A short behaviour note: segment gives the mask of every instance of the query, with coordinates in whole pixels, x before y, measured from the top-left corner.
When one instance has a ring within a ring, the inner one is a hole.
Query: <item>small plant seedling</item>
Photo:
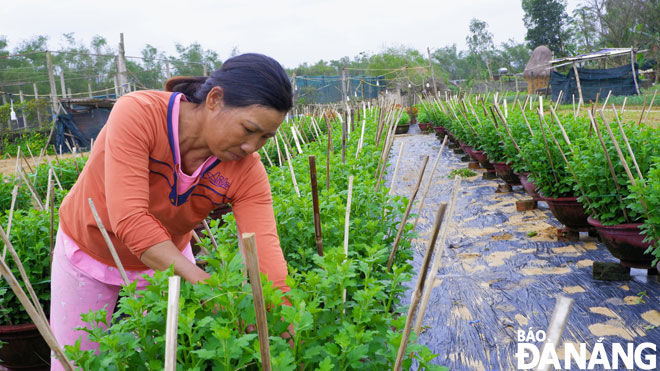
[[[535,231],[531,231],[527,233],[527,237],[532,237],[537,236],[538,233]]]
[[[646,291],[642,291],[638,293],[637,292],[638,300],[638,304],[646,303],[646,300],[644,299],[648,298],[648,296]]]
[[[464,168],[460,169],[455,169],[451,171],[448,177],[449,178],[453,178],[458,175],[459,176],[463,178],[466,178],[471,177],[476,175],[476,173],[467,168]]]

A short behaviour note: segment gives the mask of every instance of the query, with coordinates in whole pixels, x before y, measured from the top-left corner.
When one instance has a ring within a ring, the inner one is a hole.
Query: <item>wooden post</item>
[[[429,178],[424,191],[418,208],[417,215],[413,227],[413,231],[414,231],[419,220],[423,207],[426,197],[431,187],[431,186],[435,172],[443,151],[448,139],[447,135],[445,135],[440,150],[439,150],[433,165],[433,167]]]
[[[392,192],[394,188],[397,174],[404,147],[405,147],[405,142],[402,142],[400,148],[394,170],[391,185],[388,194],[392,194]]]
[[[60,75],[61,91],[61,95],[63,98],[67,98],[67,93],[65,84],[64,73],[63,69],[62,68]]]
[[[656,89],[654,92],[654,94],[647,110],[646,109],[646,113],[644,115],[644,122],[647,118],[649,113],[650,112],[657,94],[658,90]]]
[[[351,174],[348,179],[348,188],[347,203],[345,215],[344,236],[344,244],[345,262],[348,258],[348,244],[350,225],[350,213],[352,197],[353,182],[354,178]],[[342,312],[346,312],[345,311],[344,303],[346,302],[346,297],[347,291],[345,287],[342,294],[343,296]]]
[[[552,347],[552,349],[557,349],[560,343],[561,338],[567,323],[574,300],[570,298],[559,296],[556,303],[547,331],[547,339],[543,344],[541,354],[548,354],[545,350],[546,347]],[[545,363],[544,366],[538,366],[537,371],[549,371],[552,363]]]
[[[115,96],[117,100],[120,96],[120,90],[119,88],[118,77],[116,76],[115,75],[113,80],[114,82],[114,86]]]
[[[356,152],[356,160],[358,159],[360,151],[362,147],[364,139],[364,135],[366,122],[366,119],[363,119],[362,122],[361,133]]]
[[[216,240],[212,233],[212,232],[208,223],[205,218],[203,221],[202,219],[202,223],[216,251],[218,250],[218,245]]]
[[[636,54],[633,48],[631,46],[631,63],[632,73],[635,85],[636,91],[636,92],[639,96],[640,92],[640,91],[637,78],[634,63],[635,65],[635,54]]]
[[[429,47],[427,47],[427,53],[429,60],[429,66],[431,73],[431,78],[433,86],[434,97],[437,97],[438,93],[437,90],[436,81],[435,83],[434,73],[433,64]]]
[[[91,83],[88,83],[88,97],[91,98],[93,97]]]
[[[117,63],[117,71],[119,90],[120,95],[123,95],[129,92],[128,80],[128,76],[125,57],[124,37],[123,33],[120,33],[120,40],[118,48]]]
[[[262,289],[257,250],[255,233],[243,233],[242,238],[245,254],[246,265],[252,289],[257,325],[258,336],[260,347],[262,370],[267,371],[271,371],[271,363],[269,347],[268,325],[267,321],[265,305]]]
[[[110,238],[94,205],[92,198],[88,198],[89,205],[98,227],[110,251],[114,261],[126,286],[130,284],[128,278],[114,246]]]
[[[315,157],[314,155],[310,155],[308,158],[310,170],[310,178],[312,191],[313,207],[314,218],[315,234],[315,238],[317,250],[318,255],[323,256],[322,227],[320,219],[320,213],[318,196],[318,192],[317,175]]]
[[[52,196],[52,201],[50,205],[49,222],[50,251],[51,265],[52,268],[52,259],[54,248],[55,241],[54,224],[54,209],[55,201],[54,188],[54,184],[53,179],[51,175],[54,175],[54,170],[51,168],[49,168],[49,174],[48,191]]]
[[[427,248],[419,273],[417,283],[408,311],[403,331],[402,339],[400,345],[393,370],[397,371],[401,369],[405,355],[410,335],[412,322],[423,291],[427,278],[429,265],[434,251],[439,230],[447,207],[447,203],[442,203],[438,209],[431,237],[428,244]]]
[[[302,151],[298,137],[292,121],[291,128],[292,136],[293,136],[296,147],[299,154],[302,154]]]
[[[45,208],[41,200],[40,200],[36,191],[33,187],[31,183],[29,181],[22,168],[18,167],[18,173],[20,177],[26,185],[32,196],[35,202],[40,210],[45,210]]]
[[[178,327],[179,305],[181,278],[175,275],[168,278],[168,299],[166,323],[165,355],[164,370],[167,371],[175,371],[177,363]]]
[[[421,300],[421,305],[417,314],[413,329],[418,336],[420,332],[423,320],[430,296],[431,291],[433,287],[433,282],[440,266],[440,263],[446,242],[447,232],[451,225],[455,205],[461,181],[461,177],[457,175],[454,179],[454,182],[449,204],[442,223],[439,234],[438,248],[436,250],[432,266],[430,272],[432,273],[426,279]],[[434,241],[438,238],[433,238]]]
[[[287,159],[288,167],[289,167],[292,178],[292,183],[293,181],[294,188],[299,198],[301,196],[300,193],[297,183],[294,170],[292,164],[290,155],[288,149],[288,145],[283,141],[285,151]]]
[[[57,90],[55,81],[54,76],[52,61],[52,57],[50,51],[46,51],[46,57],[48,73],[49,78],[50,90],[50,95],[53,113],[54,116],[58,112],[59,108],[59,103],[57,95]]]
[[[165,64],[166,68],[165,70],[167,79],[169,79],[173,76],[171,76],[171,72],[169,60],[165,60]]]
[[[68,98],[72,98],[72,91],[70,87],[68,87],[67,90],[67,96]]]
[[[420,172],[417,183],[412,194],[411,195],[405,212],[401,219],[400,224],[388,261],[386,272],[389,272],[393,264],[394,260],[403,231],[407,222],[407,219],[421,184],[426,166],[428,161],[429,156],[427,155],[424,159],[421,171]]]
[[[19,186],[15,185],[12,191],[12,197],[10,209],[8,216],[8,220],[7,229],[6,233],[8,237],[9,238],[11,230],[13,215],[17,197],[18,193]],[[2,258],[4,260],[6,253],[7,249],[7,245],[5,245],[3,249]]]
[[[580,105],[584,104],[583,96],[581,86],[579,75],[575,62],[574,64],[573,62],[572,67],[575,74],[576,82],[578,89],[579,96],[578,107],[578,112],[579,110]]]
[[[345,66],[343,66],[342,69],[341,73],[342,83],[341,85],[342,89],[342,104],[345,108],[347,105],[347,98],[348,100],[347,94],[346,79]]]
[[[23,128],[26,128],[27,126],[27,121],[25,113],[25,111],[22,107],[21,109],[21,114],[23,121]],[[22,90],[19,90],[19,100],[22,105],[24,102],[24,95]]]
[[[36,110],[38,126],[40,128],[42,128],[42,119],[40,110],[37,108]],[[36,83],[33,83],[34,97],[35,102],[37,102],[39,98],[38,94],[37,85]]]
[[[328,128],[327,134],[328,138],[327,144],[326,163],[326,188],[329,192],[330,186],[330,161],[332,142],[331,131],[329,126]]]

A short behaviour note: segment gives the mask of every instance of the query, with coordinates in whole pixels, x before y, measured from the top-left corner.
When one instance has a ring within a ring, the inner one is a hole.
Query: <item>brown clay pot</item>
[[[651,244],[643,241],[645,237],[640,230],[641,223],[627,223],[608,226],[603,225],[600,221],[589,216],[587,220],[591,226],[595,227],[602,241],[613,256],[620,260],[621,264],[628,267],[647,269],[654,268],[651,264],[654,259],[652,255],[644,253]]]
[[[28,324],[12,325],[0,326],[0,340],[5,343],[0,349],[0,364],[10,370],[49,370],[50,351],[49,347],[33,323]]]
[[[587,216],[583,207],[577,200],[577,197],[569,197],[551,198],[540,196],[542,201],[545,201],[548,205],[552,213],[558,221],[567,227],[574,229],[582,229],[589,228],[590,225],[587,221]]]
[[[446,130],[444,127],[440,126],[435,126],[434,129],[438,137],[443,138],[446,134]]]
[[[526,172],[524,173],[518,173],[517,175],[519,176],[521,185],[522,185],[526,192],[536,200],[539,200],[541,196],[540,196],[536,190],[535,184],[532,181],[531,183],[528,179],[530,173]]]
[[[511,185],[520,185],[520,179],[513,171],[510,165],[509,165],[504,162],[492,162],[496,172],[496,174],[508,184]]]
[[[421,131],[428,131],[431,126],[431,124],[429,123],[419,123],[419,127]]]
[[[493,164],[488,161],[488,159],[487,155],[484,151],[478,150],[473,150],[471,156],[484,168],[488,170],[494,170],[494,168]]]
[[[397,127],[395,129],[395,134],[404,134],[408,132],[410,125],[411,124],[407,124],[405,125],[397,125]]]

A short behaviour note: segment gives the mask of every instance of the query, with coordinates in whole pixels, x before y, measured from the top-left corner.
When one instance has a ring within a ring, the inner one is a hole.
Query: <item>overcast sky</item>
[[[520,0],[413,0],[391,1],[338,0],[332,1],[304,0],[251,0],[247,1],[201,0],[175,1],[132,0],[97,1],[91,0],[7,0],[0,7],[0,35],[7,36],[10,51],[22,41],[37,35],[48,35],[50,50],[58,50],[61,46],[61,34],[72,32],[88,46],[93,35],[103,35],[114,49],[118,43],[120,32],[124,33],[127,56],[139,56],[142,48],[148,43],[169,55],[175,55],[175,43],[187,45],[197,41],[204,48],[216,51],[222,60],[228,57],[233,47],[238,47],[240,52],[260,52],[274,57],[286,67],[294,67],[303,62],[314,63],[321,59],[330,60],[348,56],[352,57],[362,52],[375,53],[388,46],[406,45],[425,52],[427,47],[437,48],[457,43],[458,50],[464,50],[470,19],[477,18],[487,23],[497,45],[511,38],[522,43],[526,30],[522,21],[523,13]],[[580,0],[568,0],[569,14]]]

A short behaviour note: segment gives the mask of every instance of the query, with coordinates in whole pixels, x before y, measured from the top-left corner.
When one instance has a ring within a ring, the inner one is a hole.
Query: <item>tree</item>
[[[474,18],[470,21],[469,34],[466,38],[466,42],[468,46],[471,55],[476,56],[484,62],[487,68],[489,79],[493,80],[492,70],[490,65],[489,56],[492,52],[494,48],[493,39],[493,34],[487,30],[488,24],[485,22]]]
[[[522,0],[522,6],[524,13],[524,23],[527,29],[526,39],[529,47],[532,50],[539,46],[544,45],[548,47],[558,56],[567,55],[566,44],[570,36],[568,33],[568,16],[566,12],[566,0]]]

